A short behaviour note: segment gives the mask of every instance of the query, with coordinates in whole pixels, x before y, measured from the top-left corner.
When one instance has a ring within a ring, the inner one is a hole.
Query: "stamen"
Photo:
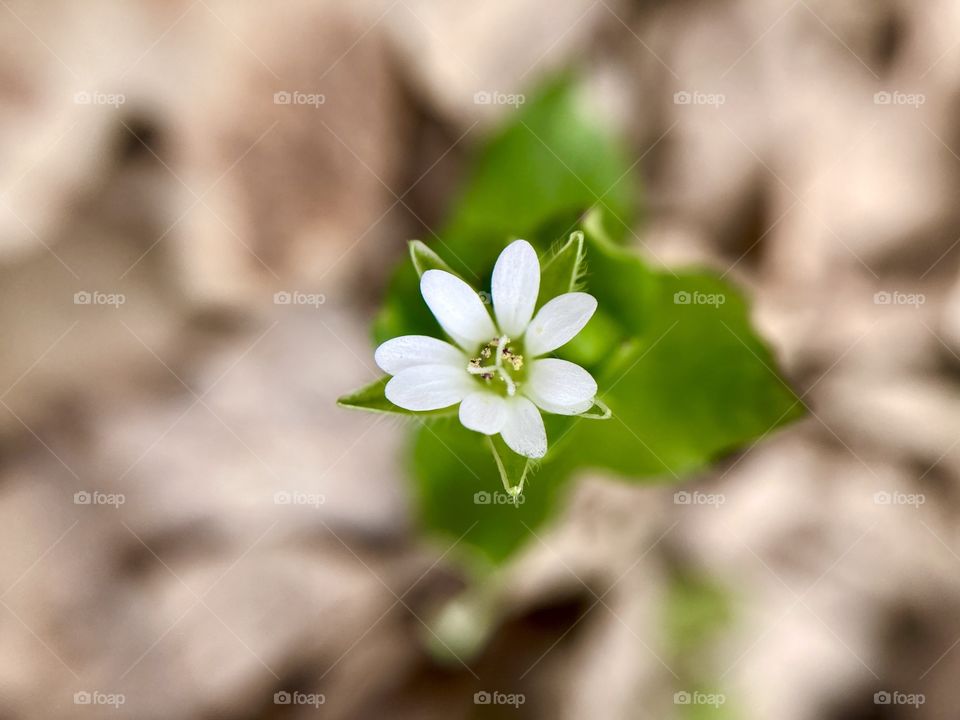
[[[495,375],[504,382],[509,396],[515,396],[517,389],[517,385],[504,366],[506,363],[516,371],[523,367],[523,356],[513,353],[509,348],[510,338],[504,335],[493,339],[480,349],[479,357],[470,360],[467,367],[468,373],[479,376],[488,381],[492,379]],[[494,364],[483,366],[482,361],[490,359],[492,354],[494,358]]]
[[[488,380],[492,378],[493,374],[497,372],[496,366],[481,367],[479,358],[470,359],[467,368],[468,373],[481,376],[483,379]]]
[[[507,345],[510,341],[509,337],[505,336],[500,337],[496,349],[496,358],[495,363],[499,368],[502,364],[502,357]]]

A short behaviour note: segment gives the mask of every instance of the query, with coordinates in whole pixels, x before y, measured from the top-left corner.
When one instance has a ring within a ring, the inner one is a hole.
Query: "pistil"
[[[516,395],[517,385],[504,365],[509,365],[515,372],[523,367],[523,356],[512,352],[509,348],[510,338],[505,335],[493,339],[486,345],[481,348],[479,356],[470,360],[466,370],[471,374],[477,375],[487,381],[492,380],[495,375],[505,383],[508,396]],[[489,360],[492,354],[494,361],[493,365],[483,365],[483,362]]]

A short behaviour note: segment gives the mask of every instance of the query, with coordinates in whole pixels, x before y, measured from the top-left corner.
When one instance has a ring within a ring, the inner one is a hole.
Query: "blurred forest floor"
[[[940,1],[713,0],[672,2],[495,0],[467,7],[435,0],[303,2],[1,0],[0,22],[0,318],[4,339],[0,373],[0,717],[16,720],[69,717],[200,718],[314,717],[316,707],[274,704],[277,690],[324,693],[324,718],[468,718],[492,711],[534,718],[690,718],[673,694],[708,687],[725,694],[728,717],[791,720],[947,716],[957,705],[960,640],[960,302],[957,195],[960,190],[960,3]],[[672,486],[628,486],[599,477],[584,478],[559,524],[535,539],[509,572],[493,635],[476,662],[442,665],[425,650],[426,620],[463,585],[446,548],[418,539],[407,494],[399,423],[337,409],[334,399],[374,374],[367,327],[388,273],[412,236],[430,240],[477,140],[515,107],[484,99],[528,93],[549,73],[573,65],[586,75],[584,102],[627,139],[645,186],[635,246],[654,264],[706,264],[748,289],[758,325],[812,414],[683,486],[689,492],[722,493],[722,506],[677,504]],[[520,708],[475,706],[475,691],[524,693]],[[122,693],[118,708],[74,704],[74,692]],[[276,305],[275,291],[323,294],[321,305]],[[876,692],[924,694],[922,706],[875,704]],[[122,306],[73,303],[82,292],[124,295]],[[276,504],[277,492],[316,498],[313,504]]]

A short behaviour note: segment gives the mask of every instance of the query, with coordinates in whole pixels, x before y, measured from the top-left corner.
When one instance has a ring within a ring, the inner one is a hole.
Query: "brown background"
[[[960,475],[960,286],[957,282],[960,173],[960,3],[941,1],[726,0],[659,2],[548,0],[300,2],[0,0],[0,679],[0,717],[12,720],[95,717],[139,718],[396,717],[661,718],[675,716],[676,659],[664,656],[662,617],[667,569],[679,563],[723,584],[734,600],[733,621],[702,658],[736,718],[952,718],[960,666]],[[812,413],[692,481],[685,489],[723,494],[722,507],[676,505],[672,486],[642,487],[584,477],[562,520],[539,535],[506,574],[492,637],[476,660],[442,666],[426,650],[433,612],[461,586],[446,545],[425,543],[415,532],[401,457],[404,429],[395,421],[337,410],[335,397],[374,376],[367,327],[387,275],[410,236],[430,239],[476,141],[513,107],[474,104],[475,92],[529,93],[547,73],[573,63],[586,73],[584,103],[626,138],[645,184],[648,218],[634,244],[654,264],[707,263],[751,292],[756,322]],[[525,693],[521,708],[475,706],[477,690]],[[322,708],[274,705],[274,691],[323,692]],[[876,691],[924,693],[921,707],[875,705]],[[275,305],[274,291],[323,293],[320,307]],[[74,704],[81,691],[124,694],[121,708]],[[121,307],[73,304],[78,291],[124,294]],[[323,494],[319,507],[275,504],[275,492]],[[273,103],[282,91],[324,94],[319,107]],[[81,491],[123,494],[123,506],[77,504]],[[923,505],[884,505],[876,492],[923,494]],[[722,105],[677,104],[677,92],[722,95]],[[877,293],[922,294],[923,304],[877,304]]]

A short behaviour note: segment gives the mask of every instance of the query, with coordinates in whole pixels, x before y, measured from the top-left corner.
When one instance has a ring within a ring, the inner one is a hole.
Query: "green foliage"
[[[529,459],[512,452],[500,436],[487,437],[487,443],[497,466],[505,492],[515,500],[514,504],[519,504],[527,477],[533,468],[534,463]]]
[[[490,562],[502,562],[531,537],[530,531],[545,522],[555,510],[566,486],[568,474],[559,472],[555,464],[542,468],[527,484],[525,492],[515,501],[498,482],[499,470],[484,437],[466,429],[454,420],[421,425],[415,436],[412,467],[421,519],[428,530],[446,536],[450,542],[460,539],[459,546],[476,549]]]
[[[384,394],[384,389],[390,377],[383,377],[337,400],[339,406],[377,412],[394,412],[401,413],[405,410],[394,405],[387,400]]]
[[[409,242],[409,249],[411,261],[418,277],[422,276],[427,271],[433,269],[442,270],[451,273],[456,274],[438,255],[421,241],[416,240]]]
[[[600,309],[579,336],[555,354],[584,366],[598,380],[601,400],[612,410],[613,418],[604,422],[546,415],[549,454],[537,467],[510,452],[498,437],[490,439],[462,428],[455,420],[425,423],[416,431],[412,461],[420,516],[426,530],[460,541],[493,562],[508,558],[555,512],[575,470],[586,467],[610,470],[632,481],[674,480],[802,415],[803,406],[776,374],[770,352],[751,328],[745,303],[738,290],[709,272],[672,272],[653,269],[609,231],[630,225],[634,188],[627,156],[581,105],[573,82],[564,79],[548,87],[477,152],[472,171],[435,248],[414,241],[410,248],[412,263],[403,263],[392,278],[384,305],[373,326],[376,343],[405,334],[443,335],[419,294],[418,276],[430,268],[450,269],[479,290],[488,290],[492,266],[503,247],[518,236],[529,240],[540,253],[542,271],[540,305],[560,293],[581,288],[597,297]],[[398,410],[382,397],[384,379],[341,401],[345,405],[386,412]],[[474,502],[476,492],[501,493],[504,503]],[[506,489],[524,487],[523,503],[511,504]]]
[[[615,246],[604,237],[594,216],[586,220],[590,274],[589,288],[609,314],[622,320],[627,340],[616,357],[596,368],[600,394],[613,411],[614,421],[604,424],[581,424],[574,452],[568,452],[567,464],[609,469],[635,480],[666,475],[668,480],[697,469],[716,457],[801,415],[804,407],[774,371],[770,352],[752,330],[744,300],[736,288],[707,272],[651,272],[634,254]]]
[[[540,293],[537,304],[538,308],[551,299],[559,295],[581,289],[583,285],[583,278],[586,272],[586,261],[584,245],[584,234],[580,230],[572,233],[566,243],[543,259],[541,268]]]
[[[718,633],[728,627],[732,618],[732,601],[727,592],[706,577],[688,572],[677,572],[671,576],[667,597],[664,603],[664,628],[670,653],[680,660],[705,647],[715,640]]]
[[[385,388],[390,378],[385,376],[355,391],[338,399],[337,404],[343,407],[381,413],[389,413],[422,418],[432,418],[453,416],[457,414],[457,408],[449,408],[435,411],[423,412],[416,412],[405,409],[391,403],[385,396]]]
[[[636,196],[633,178],[626,172],[625,152],[611,135],[598,125],[584,108],[575,83],[565,76],[547,87],[531,102],[524,106],[483,148],[475,158],[472,171],[442,237],[474,268],[492,264],[500,248],[494,242],[520,236],[532,241],[528,234],[559,216],[581,213],[596,205],[604,207],[607,213],[629,223]],[[564,237],[574,228],[569,226],[548,238],[549,243]]]
[[[677,706],[677,717],[683,720],[697,720],[710,718],[714,720],[731,720],[738,716],[729,694],[716,677],[717,673],[713,660],[715,644],[732,623],[734,614],[733,599],[726,589],[700,573],[684,568],[673,568],[664,602],[663,624],[669,665],[677,676],[675,686],[678,692],[701,693],[700,700],[709,700],[703,696],[714,696],[716,703],[698,702]]]

